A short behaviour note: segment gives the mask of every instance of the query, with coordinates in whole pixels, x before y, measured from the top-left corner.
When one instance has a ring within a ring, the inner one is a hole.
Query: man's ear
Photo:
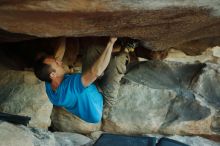
[[[50,76],[50,77],[52,80],[55,76],[56,78],[56,73],[55,72],[51,72],[49,76]]]

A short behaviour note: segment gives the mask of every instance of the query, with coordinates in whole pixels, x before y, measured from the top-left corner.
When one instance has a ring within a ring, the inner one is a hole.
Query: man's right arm
[[[88,86],[96,80],[98,76],[99,77],[102,74],[107,67],[110,61],[111,55],[113,48],[113,46],[115,42],[117,39],[118,38],[111,37],[106,47],[99,58],[96,61],[92,66],[92,67],[85,72],[82,76],[81,80],[84,87],[87,87]]]
[[[66,48],[66,38],[64,37],[62,37],[58,39],[58,44],[56,48],[55,47],[55,52],[54,56],[57,60],[62,61],[62,59],[63,59]]]

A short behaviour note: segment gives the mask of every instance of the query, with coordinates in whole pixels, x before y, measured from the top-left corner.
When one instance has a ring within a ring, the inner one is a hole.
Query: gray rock
[[[78,134],[74,133],[60,132],[55,132],[54,134],[56,141],[56,146],[92,146],[93,142],[91,139],[85,136]]]
[[[198,80],[192,87],[192,89],[204,99],[207,103],[216,108],[219,109],[220,105],[220,72],[219,70],[220,66],[215,64],[208,64],[210,65],[205,68],[204,67],[203,73],[199,76]]]
[[[119,91],[118,100],[117,104],[112,108],[108,115],[104,120],[103,130],[108,132],[140,134],[149,133],[154,133],[187,135],[198,134],[214,135],[219,129],[219,116],[215,113],[219,108],[212,104],[218,105],[218,95],[219,89],[214,87],[219,85],[218,78],[212,82],[207,82],[200,79],[201,78],[210,78],[213,80],[214,76],[219,76],[216,70],[211,77],[206,75],[211,71],[207,69],[211,67],[210,63],[205,69],[205,64],[187,64],[171,62],[149,61],[141,63],[130,70],[125,77],[125,81],[123,82]],[[210,85],[214,92],[206,92],[205,88]],[[203,97],[201,93],[204,93]]]
[[[178,122],[185,121],[195,121],[202,120],[208,117],[211,113],[209,108],[200,105],[200,103],[194,98],[190,98],[178,96],[176,98],[171,101],[169,109],[167,113],[166,118],[164,122],[161,126],[160,128],[163,128],[169,125],[172,126],[173,122],[180,123]]]
[[[24,130],[21,128],[11,124],[4,122],[5,123],[0,123],[0,139],[1,143],[0,141],[0,146],[34,146],[34,144],[32,142],[32,136]]]
[[[6,122],[2,122],[1,124],[0,122],[0,132],[1,130],[0,137],[1,142],[0,145],[3,146],[54,146],[55,144],[55,140],[53,134],[42,129],[30,129],[24,126],[17,126]]]
[[[28,128],[24,126],[19,125],[15,125],[5,122],[0,122],[0,146],[92,146],[93,142],[91,139],[85,136],[79,134],[73,133],[68,133],[58,132],[52,133],[44,129],[36,128]]]
[[[51,117],[52,123],[52,127],[56,130],[60,131],[69,132],[79,133],[88,134],[95,131],[99,131],[101,127],[101,123],[94,124],[92,123],[88,123],[82,120],[76,116],[75,116],[71,113],[66,111],[65,109],[56,107],[53,110]]]
[[[216,133],[220,134],[220,110],[218,111],[216,111],[216,112],[212,119],[211,127],[212,131],[216,132]]]
[[[47,129],[50,125],[51,122],[50,117],[52,110],[52,105],[49,101],[45,91],[44,83],[39,81],[32,72],[24,71],[5,70],[1,70],[0,73],[0,86],[1,90],[0,91],[0,111],[12,114],[28,116],[32,118],[29,125],[32,127],[36,127],[43,128]]]
[[[129,82],[121,86],[118,97],[120,98],[117,103],[110,112],[108,117],[104,121],[104,131],[116,132],[123,133],[150,133],[158,131],[158,129],[163,123],[165,119],[171,101],[176,97],[176,93],[171,90],[164,90],[154,89],[138,84],[133,83]]]
[[[141,62],[137,64],[136,64],[128,70],[128,72],[124,77],[124,78],[135,82],[139,84],[145,85],[152,88],[157,89],[172,89],[178,92],[181,90],[188,89],[192,82],[195,77],[199,75],[199,74],[206,65],[204,64],[187,64],[175,62],[171,62],[153,61],[144,61],[146,62]]]

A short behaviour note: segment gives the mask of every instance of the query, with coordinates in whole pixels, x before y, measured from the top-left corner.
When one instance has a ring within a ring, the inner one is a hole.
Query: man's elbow
[[[93,70],[88,70],[90,71],[86,71],[88,72],[84,74],[81,79],[83,86],[86,87],[93,83],[98,77],[98,74],[97,73],[92,71]]]
[[[91,69],[91,73],[93,77],[97,78],[101,76],[103,71],[100,69]]]

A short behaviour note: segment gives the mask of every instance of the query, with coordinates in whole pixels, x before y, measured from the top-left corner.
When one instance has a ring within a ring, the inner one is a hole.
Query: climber
[[[45,81],[46,88],[46,92],[51,102],[56,106],[64,107],[66,110],[82,119],[83,120],[90,123],[96,123],[100,122],[103,114],[103,95],[104,97],[104,105],[105,109],[109,109],[115,104],[118,92],[119,87],[119,83],[124,74],[126,70],[126,64],[130,58],[127,53],[123,52],[116,56],[111,57],[112,52],[114,43],[116,42],[117,38],[111,37],[107,44],[107,46],[103,48],[99,46],[95,46],[96,43],[92,39],[88,41],[94,47],[88,46],[83,46],[84,52],[82,73],[72,74],[66,74],[66,71],[64,70],[63,63],[51,56],[44,55],[37,59],[34,66],[34,70],[35,74],[40,80]],[[62,50],[65,51],[65,45],[60,45]],[[102,95],[98,89],[98,88],[102,89]],[[97,79],[104,73],[104,74],[98,81]],[[63,55],[63,51],[59,54]]]

